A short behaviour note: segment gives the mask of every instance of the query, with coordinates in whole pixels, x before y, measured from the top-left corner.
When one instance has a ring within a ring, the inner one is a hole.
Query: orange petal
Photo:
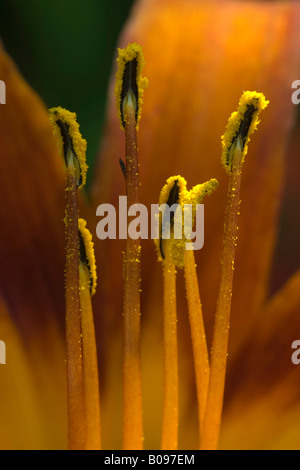
[[[48,120],[47,109],[21,77],[9,57],[1,49],[0,54],[0,74],[6,85],[7,94],[6,105],[1,106],[0,127],[1,152],[0,157],[0,198],[2,202],[0,209],[1,231],[0,248],[1,260],[0,283],[10,309],[25,328],[30,319],[24,312],[38,322],[43,322],[46,303],[50,311],[56,311],[63,306],[63,268],[64,227],[62,221],[64,214],[64,180],[63,165],[57,154],[56,145]]]
[[[299,267],[300,251],[299,236],[300,238],[300,220],[297,209],[300,204],[299,177],[300,171],[300,161],[299,157],[300,141],[300,120],[298,115],[297,121],[292,133],[287,154],[287,162],[286,169],[284,195],[281,209],[280,220],[281,221],[273,264],[271,284],[271,291],[273,292],[285,283],[291,274],[295,272]]]
[[[13,449],[17,450],[24,449],[57,449],[66,447],[66,428],[65,411],[66,405],[64,397],[61,392],[65,390],[64,365],[60,360],[64,352],[59,345],[57,339],[49,341],[50,334],[45,335],[29,345],[24,343],[14,321],[13,321],[2,298],[0,300],[1,341],[5,341],[6,349],[6,365],[0,365],[0,412],[1,416],[0,439],[0,448],[4,450]],[[41,350],[39,342],[44,340],[45,351]],[[46,348],[52,349],[50,355]],[[55,373],[52,368],[56,366]]]
[[[1,298],[0,309],[1,333],[1,341],[4,341],[6,346],[7,365],[0,365],[0,401],[1,423],[0,435],[1,449],[26,448],[40,447],[43,437],[42,429],[39,417],[39,408],[34,388],[32,384],[32,375],[26,351],[14,323],[8,314],[6,306]],[[22,429],[30,428],[30,432],[23,432]],[[36,443],[32,439],[32,434],[37,437]]]
[[[18,421],[12,421],[22,434],[22,442],[31,442],[46,447],[61,447],[65,445],[65,412],[64,351],[61,331],[64,315],[64,223],[64,176],[63,165],[57,153],[56,145],[48,120],[48,113],[42,102],[25,82],[8,56],[1,47],[0,52],[0,77],[6,84],[6,105],[1,105],[0,114],[0,218],[1,222],[0,241],[0,287],[9,313],[14,319],[15,326],[22,336],[25,350],[29,357],[31,372],[32,386],[38,392],[36,396],[40,410],[39,425],[43,427],[43,439],[36,436],[36,424],[21,427]],[[14,360],[14,354],[21,356],[20,350],[10,351],[13,346],[8,339],[8,361],[7,370],[12,374],[10,359]],[[11,402],[15,403],[16,409],[23,404],[18,393],[11,394]],[[12,440],[10,447],[18,444],[9,433]],[[9,391],[4,383],[5,394]],[[29,410],[25,418],[29,420]]]
[[[220,137],[223,133],[229,116],[236,107],[243,90],[255,90],[264,93],[270,104],[262,119],[261,127],[250,143],[242,184],[242,201],[234,289],[231,339],[232,347],[242,339],[252,316],[257,314],[266,295],[269,270],[276,229],[282,182],[283,163],[288,134],[292,124],[294,107],[291,102],[291,84],[295,79],[299,70],[300,6],[298,2],[266,2],[145,0],[139,2],[121,40],[122,47],[129,42],[139,42],[143,47],[146,64],[145,74],[149,79],[149,87],[145,92],[139,136],[141,179],[141,203],[157,203],[160,188],[170,174],[181,174],[193,185],[213,177],[219,180],[220,188],[205,204],[205,242],[203,250],[197,255],[204,314],[209,325],[210,338],[219,280],[221,247],[227,186],[227,177],[220,163],[221,150]],[[106,202],[117,203],[118,196],[124,193],[124,179],[117,160],[124,154],[123,136],[118,124],[113,96],[113,83],[112,79],[106,131],[93,192],[94,206]],[[103,318],[110,317],[106,326],[122,327],[118,317],[121,307],[121,297],[115,294],[121,290],[121,257],[118,251],[122,245],[114,241],[97,243],[105,282],[99,289],[98,299],[105,294],[107,300],[101,305]],[[161,329],[161,293],[159,285],[162,281],[156,262],[153,244],[149,241],[143,244],[142,257],[143,290],[142,301],[144,329],[149,320]],[[146,421],[153,422],[153,410],[149,405],[149,412],[145,412]],[[181,308],[186,315],[186,302],[182,291]],[[189,335],[188,327],[181,328],[181,335]],[[193,411],[187,407],[186,418],[191,418]],[[152,349],[161,345],[159,339]]]
[[[293,342],[300,339],[299,311],[300,307],[300,272],[299,270],[267,304],[253,323],[251,330],[244,340],[244,344],[239,356],[231,365],[228,381],[229,385],[227,392],[227,405],[223,423],[222,446],[229,448],[258,449],[300,449],[299,440],[300,426],[299,421],[300,411],[299,366],[293,364],[292,355],[295,350],[291,348]]]

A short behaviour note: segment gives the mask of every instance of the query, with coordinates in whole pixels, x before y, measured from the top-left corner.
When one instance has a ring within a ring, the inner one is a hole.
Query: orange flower
[[[226,399],[220,446],[226,448],[298,448],[300,402],[296,368],[291,362],[291,343],[300,336],[297,312],[300,303],[299,274],[295,275],[272,299],[268,299],[268,285],[278,222],[287,147],[292,126],[294,109],[291,100],[291,86],[299,71],[300,7],[298,2],[252,2],[188,0],[141,0],[137,5],[121,39],[121,45],[136,41],[142,45],[146,61],[145,74],[149,79],[138,137],[140,156],[141,203],[157,203],[159,193],[166,179],[172,174],[182,174],[191,186],[214,177],[221,183],[214,195],[205,202],[205,247],[196,255],[203,312],[210,346],[218,287],[227,184],[227,177],[220,162],[221,151],[220,140],[229,117],[244,90],[262,91],[270,102],[245,163],[241,192],[242,202],[234,279]],[[0,268],[0,316],[5,334],[0,329],[0,337],[7,345],[7,366],[0,366],[1,447],[6,448],[66,448],[66,398],[63,327],[64,318],[63,273],[64,170],[56,148],[44,106],[22,79],[5,53],[0,51],[0,78],[6,82],[7,104],[0,109],[0,189],[1,195]],[[99,352],[103,448],[117,448],[121,446],[122,386],[122,241],[95,241],[97,263],[101,270],[94,308]],[[160,444],[162,401],[162,277],[151,240],[142,243],[142,363],[145,448],[158,448]],[[96,224],[95,208],[102,202],[115,203],[125,189],[118,159],[123,155],[123,138],[116,115],[112,84],[110,94],[107,126],[92,190],[90,207],[82,203],[81,211],[92,229]],[[183,289],[178,284],[180,417],[179,422],[179,448],[197,448],[196,391],[186,301]]]

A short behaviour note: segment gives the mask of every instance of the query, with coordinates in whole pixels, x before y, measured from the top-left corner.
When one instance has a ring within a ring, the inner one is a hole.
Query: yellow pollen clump
[[[125,98],[123,95],[124,78],[126,65],[130,62],[136,59],[137,63],[136,70],[135,85],[138,95],[137,97],[131,95],[134,90],[130,89],[126,90],[126,97],[137,99],[137,103],[135,103],[137,113],[136,114],[136,129],[138,129],[141,116],[144,90],[148,85],[148,79],[141,75],[145,63],[141,45],[134,43],[128,45],[125,49],[118,49],[119,55],[117,60],[118,64],[118,69],[116,74],[115,95],[117,104],[118,116],[120,120],[122,129],[124,128],[123,121],[123,117],[121,112],[122,102]]]
[[[61,107],[57,107],[49,109],[49,118],[52,125],[54,134],[57,140],[60,155],[63,157],[68,165],[68,161],[65,154],[70,152],[77,161],[79,166],[80,176],[79,181],[80,179],[80,188],[84,186],[86,182],[86,175],[88,167],[86,161],[86,154],[87,144],[86,140],[82,138],[76,118],[76,114],[69,111]],[[63,124],[67,130],[68,134],[67,136],[63,136],[59,123]],[[65,148],[70,146],[70,142],[72,148]],[[65,141],[67,138],[68,142]]]
[[[243,153],[243,161],[248,151],[248,144],[251,135],[257,128],[259,121],[258,117],[261,111],[267,107],[269,103],[265,98],[264,93],[245,91],[240,99],[237,111],[233,112],[230,117],[227,125],[225,133],[222,137],[222,155],[221,160],[227,173],[231,174],[232,156],[237,145],[240,145]]]
[[[94,249],[94,244],[92,240],[92,236],[90,232],[86,227],[87,224],[85,220],[79,217],[78,224],[78,228],[82,238],[85,248],[85,253],[86,257],[91,280],[91,295],[94,295],[96,291],[97,281],[97,276],[96,263]]]
[[[184,252],[186,248],[186,243],[191,243],[191,240],[185,237],[184,230],[184,205],[192,205],[192,225],[194,225],[196,213],[196,205],[202,203],[204,197],[212,193],[218,187],[218,182],[216,179],[212,179],[202,184],[196,185],[189,192],[187,189],[187,183],[185,179],[179,175],[168,178],[160,194],[159,205],[167,204],[169,206],[178,203],[182,210],[182,229],[181,227],[182,238],[174,238],[174,230],[170,229],[170,240],[166,239],[162,240],[162,233],[164,222],[164,209],[162,212],[159,223],[159,239],[155,239],[154,241],[157,251],[159,261],[164,261],[162,254],[162,244],[171,243],[171,251],[173,262],[178,268],[184,268]],[[176,224],[176,217],[177,209],[174,214],[173,220]]]

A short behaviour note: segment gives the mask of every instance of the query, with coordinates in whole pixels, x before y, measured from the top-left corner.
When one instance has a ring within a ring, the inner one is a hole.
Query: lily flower
[[[222,167],[220,138],[240,97],[245,90],[259,90],[270,100],[244,165],[241,189],[241,206],[233,283],[228,368],[219,448],[252,449],[299,448],[299,425],[300,399],[297,367],[291,363],[292,342],[300,338],[298,315],[300,303],[300,275],[298,271],[272,298],[269,293],[269,281],[276,239],[290,137],[293,129],[295,108],[291,100],[291,85],[299,72],[300,2],[249,2],[229,0],[139,0],[120,38],[120,48],[132,43],[141,44],[146,63],[144,71],[149,81],[139,125],[140,202],[149,206],[156,201],[169,175],[183,175],[191,186],[215,177],[219,183],[218,189],[205,202],[205,240],[203,249],[195,254],[208,349],[211,345],[219,282],[228,177]],[[2,448],[67,448],[67,397],[64,326],[64,254],[65,168],[49,123],[48,112],[41,100],[26,83],[2,48],[0,54],[0,79],[6,83],[6,104],[0,108],[0,267],[0,338],[7,346],[7,365],[0,366],[0,440]],[[89,198],[79,198],[80,212],[94,236],[95,252],[99,274],[97,291],[93,299],[101,391],[101,438],[103,448],[120,449],[122,440],[122,268],[124,240],[96,240],[96,209],[101,202],[117,205],[119,196],[125,193],[124,174],[120,171],[119,158],[124,156],[124,138],[116,112],[114,69],[109,93],[106,128]],[[163,408],[163,276],[151,240],[143,240],[141,259],[141,350],[144,447],[152,449],[160,448]],[[178,319],[179,449],[198,449],[197,391],[187,304],[182,273],[178,272],[177,309]],[[298,151],[294,143],[290,150]]]

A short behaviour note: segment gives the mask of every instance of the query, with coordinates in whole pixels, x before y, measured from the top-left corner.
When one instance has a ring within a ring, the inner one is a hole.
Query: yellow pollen
[[[94,244],[92,240],[92,236],[90,232],[86,227],[87,224],[85,220],[79,217],[78,224],[78,228],[82,238],[84,244],[87,266],[89,270],[91,282],[91,295],[94,295],[96,291],[97,279],[97,274],[95,257],[94,248]]]
[[[60,107],[58,107],[49,109],[49,118],[53,128],[53,132],[57,140],[59,152],[66,162],[68,164],[69,155],[72,158],[77,160],[80,174],[78,178],[80,182],[79,186],[80,188],[84,186],[86,182],[86,175],[88,167],[86,161],[86,152],[87,144],[86,140],[82,138],[76,118],[76,114]],[[68,135],[63,135],[60,125],[61,123],[64,125]],[[71,142],[71,148],[69,148]],[[65,141],[66,138],[68,142]]]
[[[144,59],[141,46],[135,43],[133,43],[128,45],[125,49],[118,49],[119,55],[117,60],[118,64],[118,68],[116,76],[115,92],[118,114],[121,124],[121,128],[124,128],[124,119],[123,110],[125,106],[130,106],[135,108],[136,114],[136,128],[138,131],[142,107],[144,90],[148,85],[148,79],[141,75],[144,64]],[[135,76],[126,76],[125,72],[129,62],[135,61],[136,59],[136,65]],[[135,82],[134,84],[130,83],[133,78]],[[138,96],[133,96],[136,90]],[[128,83],[124,82],[128,79]],[[135,90],[132,89],[134,86]]]
[[[164,223],[164,211],[163,209],[160,218],[159,228],[160,238],[154,240],[159,261],[164,261],[162,256],[161,247],[161,243],[171,243],[171,251],[173,263],[179,268],[183,268],[185,264],[184,259],[184,254],[186,247],[186,243],[192,242],[184,235],[184,206],[188,205],[192,206],[192,225],[194,225],[196,213],[196,205],[202,203],[204,197],[211,194],[218,187],[218,182],[216,179],[212,179],[202,184],[196,185],[189,192],[187,189],[187,182],[182,176],[179,175],[173,176],[168,179],[160,194],[159,203],[160,206],[165,204],[170,206],[177,203],[182,208],[181,228],[182,238],[174,238],[174,231],[170,230],[170,240],[166,239],[161,242],[162,231]],[[172,200],[172,190],[175,195],[179,194],[177,200]],[[173,220],[176,222],[176,215],[178,215],[178,207],[174,214]],[[177,186],[178,190],[174,191],[175,186]]]
[[[258,118],[261,111],[266,108],[269,103],[265,98],[264,94],[255,92],[245,91],[240,99],[237,111],[232,113],[229,119],[225,133],[222,137],[222,155],[221,160],[228,174],[232,173],[231,172],[233,155],[237,147],[240,146],[243,153],[243,161],[248,151],[248,144],[251,134],[256,130],[260,120]]]

